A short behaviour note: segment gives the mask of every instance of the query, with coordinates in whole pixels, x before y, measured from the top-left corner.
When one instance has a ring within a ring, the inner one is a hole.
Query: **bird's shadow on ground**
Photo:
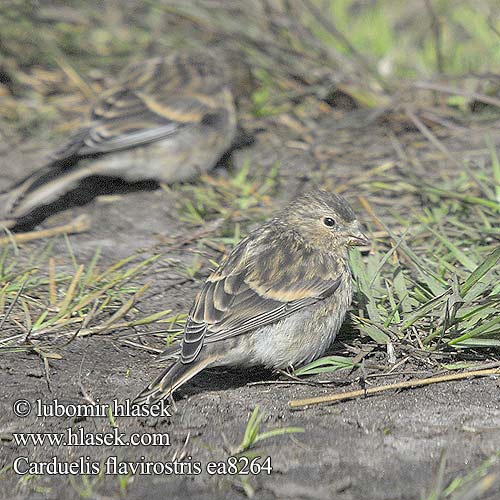
[[[141,191],[153,191],[161,187],[159,182],[152,180],[147,180],[131,183],[119,178],[103,176],[90,176],[81,180],[78,187],[63,195],[53,202],[37,208],[21,220],[12,228],[14,232],[23,232],[30,231],[49,217],[68,209],[89,204],[97,197],[107,195],[119,195]],[[225,153],[214,168],[214,172],[232,171],[234,167],[232,159],[233,151],[252,145],[255,140],[253,136],[241,130],[235,140],[230,150]]]
[[[98,197],[108,195],[120,195],[140,191],[152,191],[159,188],[159,184],[155,181],[144,181],[133,183],[127,182],[121,179],[101,176],[91,176],[81,181],[76,189],[70,191],[51,203],[35,209],[27,216],[18,222],[14,228],[14,232],[24,232],[33,230],[37,225],[41,223],[47,218],[63,211],[88,204]]]
[[[222,391],[238,389],[247,385],[250,383],[273,380],[277,380],[281,375],[274,371],[268,369],[256,367],[247,369],[227,368],[215,368],[204,370],[178,391],[175,395],[175,400],[191,397],[198,394],[212,390]]]

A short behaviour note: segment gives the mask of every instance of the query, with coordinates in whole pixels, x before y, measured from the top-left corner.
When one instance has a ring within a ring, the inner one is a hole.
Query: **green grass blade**
[[[466,297],[467,294],[476,283],[495,266],[499,262],[500,258],[500,247],[498,247],[488,256],[484,262],[475,268],[467,279],[463,284],[460,290],[462,297]]]

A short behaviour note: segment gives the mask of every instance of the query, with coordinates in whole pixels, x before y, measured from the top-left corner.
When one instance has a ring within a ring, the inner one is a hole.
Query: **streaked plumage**
[[[77,185],[79,180],[90,175],[100,175],[116,177],[129,181],[153,180],[169,183],[190,179],[211,168],[230,147],[236,132],[236,113],[227,70],[223,64],[207,54],[181,52],[135,64],[125,70],[114,87],[102,93],[90,111],[89,121],[62,146],[52,153],[48,164],[23,180],[0,197],[0,219],[5,218],[15,222],[29,214],[34,208],[50,203]]]
[[[173,366],[148,386],[137,398],[137,403],[151,403],[166,397],[206,366],[263,366],[275,369],[297,366],[311,361],[321,355],[333,341],[351,301],[352,287],[348,256],[348,245],[367,243],[354,214],[343,197],[322,191],[304,195],[240,242],[206,281],[198,295],[188,317],[178,359]],[[326,227],[326,218],[334,221],[334,227]]]

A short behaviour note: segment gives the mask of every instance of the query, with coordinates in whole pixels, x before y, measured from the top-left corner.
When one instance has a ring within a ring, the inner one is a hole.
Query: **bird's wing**
[[[117,85],[101,94],[91,111],[90,122],[88,126],[81,129],[61,148],[54,152],[52,156],[53,160],[63,160],[71,157],[98,154],[132,147],[162,139],[177,132],[184,127],[195,124],[210,123],[225,111],[221,99],[221,95],[230,96],[222,71],[212,57],[189,54],[175,54],[166,58],[157,58],[135,64],[126,69]]]
[[[181,359],[182,363],[189,363],[196,359],[204,344],[218,341],[274,323],[303,308],[332,295],[340,285],[341,279],[340,265],[331,256],[298,246],[293,239],[278,233],[265,234],[256,242],[254,238],[248,238],[242,241],[214,273],[208,279],[201,290],[191,311],[186,325],[182,344]]]

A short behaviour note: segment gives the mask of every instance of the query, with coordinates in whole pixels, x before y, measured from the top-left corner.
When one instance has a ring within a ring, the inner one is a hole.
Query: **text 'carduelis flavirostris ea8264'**
[[[169,369],[162,374],[137,396],[135,402],[139,404],[155,403],[165,398],[206,367],[240,367],[261,366],[273,369],[283,369],[300,366],[321,356],[334,340],[350,305],[352,296],[352,282],[348,252],[349,246],[368,243],[350,206],[341,196],[324,191],[315,191],[303,195],[241,241],[224,259],[203,285],[189,313],[180,347],[168,349],[162,356],[166,358],[177,354],[177,359]]]
[[[61,147],[51,153],[46,164],[7,190],[0,194],[0,222],[10,228],[27,216],[35,209],[49,204],[76,187],[81,179],[94,175],[118,178],[131,182],[150,180],[167,183],[188,180],[212,168],[231,146],[236,134],[236,112],[227,68],[224,62],[206,53],[190,52],[177,52],[170,55],[136,63],[126,69],[113,87],[103,92],[91,108],[88,123],[82,127]]]

